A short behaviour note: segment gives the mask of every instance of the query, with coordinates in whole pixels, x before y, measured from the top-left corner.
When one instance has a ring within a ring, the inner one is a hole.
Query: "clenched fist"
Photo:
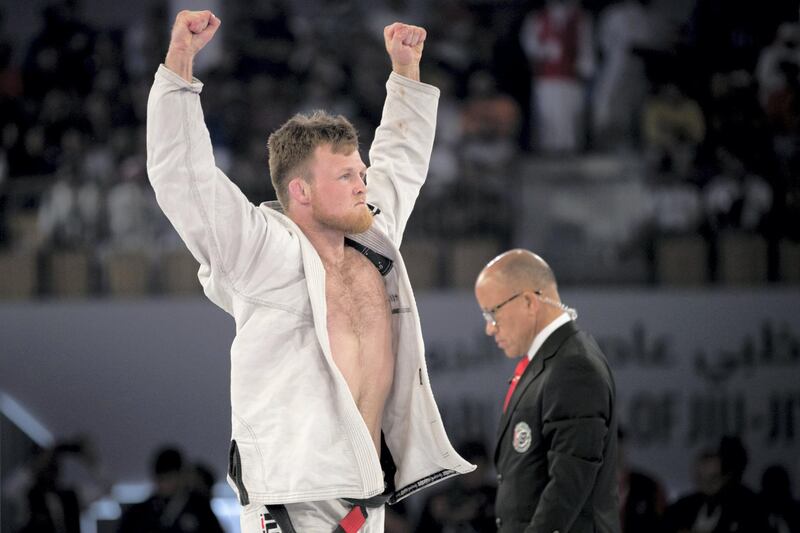
[[[165,65],[188,81],[192,79],[192,59],[213,37],[222,22],[210,11],[189,11],[185,10],[178,13],[172,31],[170,43]]]
[[[427,33],[425,29],[420,27],[397,22],[385,27],[384,34],[386,49],[392,62],[393,70],[397,73],[415,80],[419,81],[419,65]]]
[[[170,48],[175,50],[189,53],[194,55],[209,42],[219,27],[221,22],[211,11],[189,11],[185,10],[178,13],[175,23],[172,30]]]

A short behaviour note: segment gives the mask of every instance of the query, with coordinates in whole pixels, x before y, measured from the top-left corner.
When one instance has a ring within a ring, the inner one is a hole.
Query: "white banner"
[[[691,488],[691,464],[698,451],[716,445],[724,434],[742,435],[750,457],[746,478],[755,489],[765,466],[780,462],[797,478],[800,468],[800,293],[796,290],[709,292],[674,291],[664,292],[615,291],[567,291],[561,295],[565,303],[578,307],[578,326],[595,336],[608,358],[616,378],[619,415],[626,432],[629,461],[658,477],[673,496]],[[507,382],[515,367],[483,332],[482,318],[471,294],[458,292],[420,301],[431,379],[447,430],[454,441],[476,438],[492,446]]]

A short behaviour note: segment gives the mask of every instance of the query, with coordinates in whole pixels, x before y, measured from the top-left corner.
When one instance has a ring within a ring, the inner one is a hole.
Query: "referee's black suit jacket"
[[[581,331],[570,321],[553,332],[538,351],[522,376],[501,419],[494,458],[498,476],[498,488],[495,508],[498,528],[502,533],[616,533],[620,532],[616,475],[617,443],[617,420],[615,410],[615,385],[607,360],[592,337]]]

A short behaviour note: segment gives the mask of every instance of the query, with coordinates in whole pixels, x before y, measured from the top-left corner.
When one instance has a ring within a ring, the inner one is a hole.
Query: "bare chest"
[[[372,436],[378,450],[383,409],[393,381],[395,358],[392,347],[391,309],[383,280],[379,272],[365,257],[348,247],[345,260],[339,268],[326,268],[327,324],[332,357],[347,383],[354,400]]]
[[[346,259],[341,269],[326,271],[326,285],[327,315],[329,334],[349,336],[354,336],[360,341],[367,341],[381,331],[372,331],[374,327],[387,326],[391,313],[386,290],[382,277],[376,268],[362,255],[356,251],[348,248],[345,253]]]

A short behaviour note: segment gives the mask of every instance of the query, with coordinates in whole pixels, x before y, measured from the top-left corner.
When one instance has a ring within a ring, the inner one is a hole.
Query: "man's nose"
[[[492,321],[486,321],[485,331],[486,335],[491,336],[493,336],[497,331],[496,323]]]
[[[354,194],[358,195],[361,194],[366,194],[367,190],[367,184],[365,183],[363,179],[359,178],[356,183],[354,190]]]

